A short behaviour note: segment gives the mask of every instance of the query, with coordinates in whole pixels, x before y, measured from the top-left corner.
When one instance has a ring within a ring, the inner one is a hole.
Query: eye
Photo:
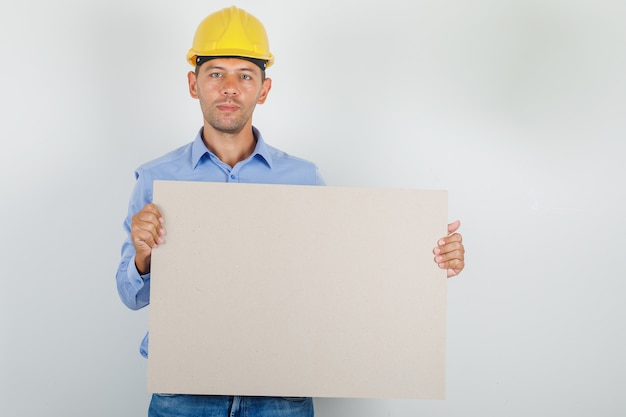
[[[222,76],[222,74],[218,72],[212,72],[214,73],[210,73],[210,77],[213,78],[221,78]]]
[[[241,79],[246,80],[251,80],[251,76],[247,74],[242,74],[241,77]]]

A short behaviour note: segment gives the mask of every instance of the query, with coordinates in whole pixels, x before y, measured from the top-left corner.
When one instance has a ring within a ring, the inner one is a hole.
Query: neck
[[[256,142],[251,128],[244,128],[241,132],[235,133],[228,133],[217,131],[211,127],[205,125],[203,131],[203,140],[208,149],[218,157],[223,162],[232,167],[249,157],[253,152],[256,146]]]

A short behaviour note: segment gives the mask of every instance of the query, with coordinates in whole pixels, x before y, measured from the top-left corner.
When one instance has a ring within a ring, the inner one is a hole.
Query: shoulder
[[[267,145],[268,152],[271,158],[272,170],[280,180],[281,183],[288,184],[311,185],[323,185],[324,181],[321,176],[316,164],[308,160],[291,155],[286,152],[271,146]]]
[[[152,177],[156,178],[167,179],[191,164],[191,152],[193,142],[191,142],[150,161],[144,163],[137,168],[136,173],[137,177],[148,174]]]
[[[149,161],[137,167],[134,174],[136,181],[131,196],[129,208],[129,213],[133,214],[137,212],[146,204],[153,201],[153,184],[154,180],[176,180],[182,178],[191,165],[191,156],[192,142],[182,146],[159,157]]]
[[[261,133],[257,128],[253,126],[253,132],[257,142],[256,152],[267,160],[268,164],[272,165],[272,167],[285,165],[306,168],[316,168],[315,164],[307,160],[288,154],[288,153],[268,144],[264,139]]]
[[[306,167],[314,168],[316,165],[312,162],[302,158],[291,155],[286,152],[276,148],[270,145],[266,145],[274,163],[283,164],[291,164]]]
[[[149,170],[153,170],[170,166],[177,166],[185,162],[188,158],[191,152],[192,143],[188,143],[161,156],[140,165],[138,169],[144,171]]]

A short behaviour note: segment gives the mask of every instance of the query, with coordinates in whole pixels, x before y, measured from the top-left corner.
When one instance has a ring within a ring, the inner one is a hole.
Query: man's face
[[[190,72],[188,76],[189,86],[192,97],[199,99],[205,122],[215,130],[223,133],[234,134],[241,132],[244,127],[251,124],[252,115],[256,105],[264,102],[271,87],[271,79],[262,80],[261,68],[246,60],[235,58],[216,58],[203,63],[196,73]]]

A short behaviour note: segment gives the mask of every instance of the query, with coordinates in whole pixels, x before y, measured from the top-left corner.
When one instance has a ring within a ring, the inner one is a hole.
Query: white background
[[[450,197],[450,220],[461,219],[467,254],[467,270],[448,283],[447,400],[439,401],[315,399],[317,416],[622,416],[626,414],[624,235],[626,100],[626,4],[621,0],[419,0],[294,2],[250,0],[237,3],[264,21],[277,62],[267,73],[275,82],[268,101],[256,110],[255,121],[269,143],[317,163],[329,185],[447,189]],[[2,232],[0,255],[0,416],[139,416],[147,414],[146,361],[139,356],[138,345],[147,327],[148,311],[130,312],[118,299],[114,280],[123,235],[122,226],[136,166],[192,140],[202,121],[198,105],[187,93],[185,56],[198,23],[209,13],[231,4],[223,1],[35,0],[0,4],[0,168]]]

